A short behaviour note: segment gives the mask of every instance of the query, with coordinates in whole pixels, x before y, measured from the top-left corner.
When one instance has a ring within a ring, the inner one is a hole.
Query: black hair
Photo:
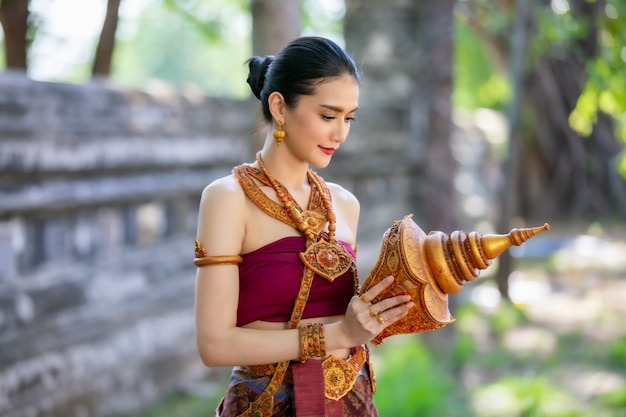
[[[294,108],[297,104],[300,95],[315,95],[316,87],[328,79],[350,74],[359,83],[359,74],[353,59],[339,46],[335,42],[321,37],[309,36],[296,39],[283,48],[276,56],[268,55],[263,57],[254,56],[247,60],[249,68],[248,82],[254,95],[261,101],[264,119],[268,122],[272,122],[272,116],[269,109],[268,96],[275,91],[281,93],[288,108]]]

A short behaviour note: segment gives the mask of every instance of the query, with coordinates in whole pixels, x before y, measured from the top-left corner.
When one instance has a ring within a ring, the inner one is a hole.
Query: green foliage
[[[164,401],[159,408],[154,409],[144,416],[147,417],[160,417],[183,416],[191,417],[195,416],[199,417],[208,415],[210,411],[214,410],[217,405],[209,404],[206,398],[198,396],[178,394],[173,394]]]
[[[578,100],[576,108],[572,111],[569,117],[570,126],[581,135],[588,136],[592,131],[600,112],[607,114],[615,120],[617,126],[616,135],[626,141],[626,81],[624,76],[626,61],[626,3],[620,0],[608,0],[603,15],[599,17],[598,56],[587,64],[588,77],[583,91]],[[565,49],[577,52],[581,42],[586,42],[591,34],[587,23],[574,14],[567,6],[559,10],[543,7],[535,7],[538,28],[530,49],[531,62],[536,62],[541,56],[554,50]],[[622,171],[626,176],[626,164],[622,163]],[[588,0],[593,3],[598,0]]]
[[[477,389],[473,394],[475,404],[480,411],[479,417],[499,417],[503,416],[516,417],[613,417],[626,416],[626,409],[623,404],[626,398],[623,388],[600,396],[592,405],[582,405],[579,398],[556,383],[550,381],[544,377],[531,375],[525,378],[504,378],[492,384]]]
[[[219,402],[219,398],[207,398],[203,396],[190,394],[174,393],[163,399],[158,405],[142,414],[134,417],[171,417],[175,416],[196,417],[204,417],[210,415],[216,409]],[[117,416],[120,417],[131,417],[129,416]]]
[[[523,311],[510,302],[504,301],[500,305],[497,313],[493,315],[491,323],[493,331],[497,335],[501,335],[514,328],[520,325],[528,322],[528,321]]]
[[[456,367],[461,367],[465,364],[471,361],[473,356],[475,356],[477,352],[476,345],[474,338],[466,333],[462,333],[457,336],[457,340],[452,352],[452,360]]]
[[[190,84],[198,86],[211,95],[241,97],[246,97],[249,92],[245,83],[247,69],[244,63],[251,53],[249,14],[243,12],[237,2],[222,0],[202,3],[203,7],[190,1],[180,3],[174,8],[166,7],[170,2],[165,3],[157,2],[150,3],[134,25],[134,29],[121,27],[115,50],[112,79],[121,83],[136,86],[143,86],[151,79],[159,79],[177,87],[181,87]],[[198,30],[198,26],[206,29]]]
[[[194,29],[203,34],[206,39],[213,43],[218,42],[224,37],[228,38],[232,34],[230,25],[233,21],[233,17],[240,15],[249,14],[249,2],[245,0],[223,0],[208,2],[201,0],[163,0],[163,4],[167,10],[180,16],[186,20]]]
[[[502,110],[510,98],[511,90],[504,75],[497,72],[490,58],[487,45],[468,26],[467,20],[462,14],[456,13],[454,22],[455,40],[454,56],[455,86],[453,94],[453,102],[456,107],[468,109],[487,108]]]
[[[529,45],[529,57],[531,64],[535,63],[544,55],[548,53],[555,47],[568,50],[576,48],[576,43],[588,35],[588,29],[585,23],[575,18],[572,13],[568,12],[558,13],[549,7],[539,6],[535,6],[534,12],[537,23],[537,29]]]
[[[194,85],[201,88],[207,95],[245,98],[251,93],[245,81],[247,76],[246,60],[252,55],[251,29],[252,25],[248,0],[152,0],[136,22],[121,22],[116,43],[112,78],[120,83],[144,88],[151,80],[160,80],[176,87]],[[307,34],[322,34],[336,38],[341,38],[344,9],[326,6],[318,1],[306,0],[303,4],[303,32]]]
[[[608,346],[608,358],[610,363],[612,367],[626,371],[626,336],[619,338],[611,341]]]
[[[626,387],[622,387],[615,390],[610,391],[599,397],[598,402],[604,405],[615,409],[616,410],[620,410],[616,416],[626,416]]]
[[[598,35],[599,51],[597,58],[588,63],[588,78],[584,90],[579,99],[576,107],[570,115],[569,121],[573,129],[583,136],[590,135],[600,112],[608,115],[615,120],[616,128],[616,136],[626,143],[626,78],[624,77],[626,65],[626,2],[619,0],[608,0],[601,21],[600,31]],[[626,178],[626,155],[624,153],[618,168],[623,177]]]
[[[313,35],[326,36],[340,42],[343,35],[343,18],[345,14],[345,4],[340,1],[336,1],[302,0],[302,29],[303,35]]]
[[[485,107],[501,111],[512,97],[507,79],[499,65],[497,54],[488,54],[489,47],[506,51],[510,33],[512,10],[497,6],[503,4],[492,0],[476,0],[472,2],[460,1],[457,9],[455,45],[455,89],[453,99],[455,106],[472,109]],[[626,77],[624,77],[626,65],[626,3],[622,0],[607,0],[603,15],[599,16],[598,50],[597,57],[587,63],[587,78],[576,107],[569,116],[570,127],[585,137],[591,133],[600,113],[606,114],[615,121],[615,135],[626,142]],[[531,67],[547,54],[559,54],[562,50],[577,53],[582,44],[589,45],[590,30],[589,23],[574,11],[575,5],[567,0],[546,2],[533,2],[533,10],[536,26],[529,44],[528,59]],[[626,152],[615,165],[626,179]],[[584,0],[593,3],[600,0]]]
[[[399,344],[395,341],[390,340],[380,348],[384,352],[384,359],[382,363],[376,362],[377,384],[378,390],[375,396],[375,400],[381,416],[408,417],[421,416],[419,417],[468,416],[466,407],[462,403],[455,395],[455,382],[444,365],[446,359],[437,357],[424,345],[418,337],[407,336],[404,343]]]

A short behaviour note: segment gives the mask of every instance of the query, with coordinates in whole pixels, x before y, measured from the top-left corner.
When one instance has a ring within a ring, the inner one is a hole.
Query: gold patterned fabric
[[[260,396],[269,382],[271,376],[258,376],[248,367],[241,366],[233,368],[231,375],[231,383],[216,411],[215,417],[232,417],[240,415],[250,408],[251,404]],[[331,399],[322,397],[320,406],[325,412],[321,415],[327,417],[341,416],[346,417],[379,417],[373,399],[372,387],[373,383],[367,364],[359,370],[355,383],[350,391],[338,400]],[[270,417],[296,417],[294,387],[292,380],[284,380],[275,395],[272,414],[264,414],[262,410],[256,415]]]
[[[323,370],[325,385],[325,396],[330,399],[339,400],[351,390],[358,377],[360,371],[366,363],[368,359],[368,355],[366,347],[358,347],[353,350],[352,355],[347,359],[338,358],[331,356],[321,361],[321,365]],[[257,377],[273,375],[276,369],[276,364],[267,364],[265,365],[252,365],[248,367]],[[287,370],[284,381],[289,383],[293,383],[293,376],[290,370]]]

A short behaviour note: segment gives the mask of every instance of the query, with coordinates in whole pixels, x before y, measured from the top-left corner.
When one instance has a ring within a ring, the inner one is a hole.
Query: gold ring
[[[379,312],[373,310],[371,305],[369,306],[370,316],[373,317],[377,317],[379,314]]]
[[[364,294],[359,297],[366,303],[370,303],[370,299]]]
[[[380,324],[383,324],[385,320],[384,319],[382,316],[383,315],[378,315],[377,320]]]

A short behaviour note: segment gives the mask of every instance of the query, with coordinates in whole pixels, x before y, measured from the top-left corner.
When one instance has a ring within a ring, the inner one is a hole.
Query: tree
[[[252,16],[252,31],[253,55],[273,55],[277,53],[288,43],[301,35],[301,6],[300,1],[286,0],[250,0],[250,8]],[[262,148],[265,137],[265,132],[261,129],[254,135],[251,148],[251,156],[254,157],[254,154],[257,150]]]
[[[455,225],[453,184],[455,164],[450,145],[452,130],[452,88],[453,18],[454,0],[386,3],[375,0],[346,0],[346,48],[354,53],[363,70],[362,96],[370,109],[376,109],[373,114],[361,119],[358,125],[359,135],[379,143],[381,137],[398,136],[406,150],[407,162],[396,168],[406,170],[412,180],[408,204],[416,213],[419,221],[431,230],[452,230]]]
[[[617,49],[614,44],[622,45],[626,32],[607,11],[612,10],[624,19],[623,2],[599,0],[573,0],[561,2],[541,1],[532,3],[532,8],[523,22],[526,38],[523,42],[529,46],[524,61],[518,98],[521,102],[519,127],[511,133],[509,156],[515,162],[510,168],[510,182],[503,184],[510,200],[515,200],[511,207],[502,211],[499,227],[512,226],[515,218],[536,221],[564,222],[583,218],[608,219],[617,215],[626,216],[626,185],[620,176],[617,163],[623,144],[615,127],[626,108],[623,75],[623,61],[613,65],[606,51]],[[491,52],[493,66],[509,75],[512,71],[510,29],[515,18],[515,3],[508,0],[473,0],[464,2],[462,19],[481,37]],[[506,254],[501,259],[498,281],[502,296],[508,296],[507,279],[512,268]],[[603,93],[612,106],[600,106],[600,97]],[[589,97],[590,82],[595,89],[592,100],[584,100]],[[605,68],[601,74],[596,67]]]
[[[526,168],[524,181],[519,181],[515,189],[519,190],[520,199],[519,212],[522,216],[530,218],[546,217],[553,218],[607,218],[617,215],[626,216],[626,187],[618,172],[615,160],[623,146],[615,132],[615,121],[606,113],[600,111],[592,129],[585,135],[575,129],[570,122],[591,73],[589,64],[599,58],[603,46],[601,42],[602,22],[605,18],[606,1],[570,0],[569,19],[577,28],[570,38],[547,47],[544,53],[534,57],[535,62],[526,75],[524,100],[528,119],[533,123],[525,126],[526,136],[520,157],[520,169]],[[542,15],[549,13],[546,4],[536,11],[537,30],[543,30]]]
[[[286,0],[250,0],[250,8],[252,15],[252,31],[253,53],[256,55],[266,55],[275,54],[290,41],[298,37],[301,32],[301,6],[300,1]]]
[[[102,76],[107,77],[110,75],[112,58],[115,44],[115,35],[117,30],[119,11],[121,0],[107,0],[107,10],[95,55],[92,72],[92,76]]]
[[[614,129],[617,118],[599,106],[598,98],[604,91],[593,92],[596,103],[590,104],[588,98],[589,81],[596,85],[614,83],[612,90],[621,91],[615,83],[623,82],[623,61],[613,64],[606,60],[606,38],[615,39],[614,44],[623,45],[619,40],[626,38],[626,31],[617,19],[610,19],[605,12],[611,8],[623,7],[622,2],[599,0],[572,0],[562,3],[562,9],[555,9],[549,0],[532,2],[533,8],[525,23],[529,48],[522,77],[522,119],[520,127],[518,164],[522,179],[511,187],[518,200],[513,215],[529,219],[554,219],[565,220],[585,217],[608,218],[614,215],[626,215],[626,190],[617,168],[616,159],[623,145],[618,132]],[[463,18],[490,48],[494,68],[510,73],[511,45],[509,31],[514,18],[513,3],[507,0],[477,0],[468,2]],[[608,101],[615,103],[615,115],[621,115],[626,107],[626,98],[611,96]],[[603,67],[601,77],[596,67]],[[614,33],[606,32],[611,25]]]
[[[30,36],[32,29],[30,22],[31,14],[29,8],[29,0],[0,0],[0,22],[4,31],[5,59],[7,68],[18,69],[26,71],[28,67],[28,51],[31,41]],[[114,49],[116,32],[118,20],[118,13],[121,0],[107,0],[107,10],[97,48],[92,69],[92,76],[106,76],[110,75],[112,57]]]
[[[519,170],[520,149],[518,145],[519,141],[520,111],[522,103],[521,96],[527,46],[526,23],[528,19],[530,8],[530,0],[518,0],[515,5],[513,30],[510,37],[510,55],[509,59],[510,65],[510,81],[512,85],[512,98],[507,110],[507,118],[509,127],[508,148],[508,154],[503,169],[503,184],[500,193],[501,214],[498,224],[498,230],[508,230],[511,225],[511,220],[516,214],[517,196],[514,185],[520,181]],[[500,257],[496,276],[496,280],[500,293],[503,297],[508,298],[509,293],[508,278],[513,268],[513,259],[510,252],[506,251]]]
[[[27,37],[29,27],[28,22],[29,17],[28,0],[0,0],[0,22],[2,26],[4,34],[4,39],[6,63],[8,68],[14,69],[27,70],[27,46],[28,42]]]

